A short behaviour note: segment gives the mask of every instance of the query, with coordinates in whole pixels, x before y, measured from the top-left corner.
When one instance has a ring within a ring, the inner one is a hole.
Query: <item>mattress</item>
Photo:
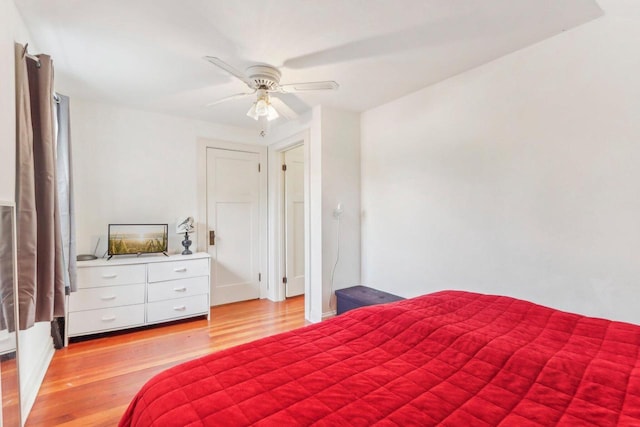
[[[513,298],[456,291],[444,291],[394,303],[361,308],[326,321],[222,351],[176,366],[152,378],[136,395],[121,420],[120,426],[233,426],[237,425],[396,426],[543,426],[552,425],[575,426],[640,426],[640,326],[567,313]]]

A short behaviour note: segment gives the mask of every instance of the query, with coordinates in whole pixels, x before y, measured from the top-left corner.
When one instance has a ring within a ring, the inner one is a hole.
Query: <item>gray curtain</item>
[[[77,291],[76,276],[76,241],[73,188],[72,161],[70,131],[69,100],[67,96],[58,94],[56,99],[57,137],[57,162],[56,167],[60,215],[63,261],[63,271],[67,293]]]
[[[15,44],[16,85],[16,201],[18,224],[18,292],[20,329],[30,328],[36,322],[47,321],[64,316],[64,294],[65,290],[62,260],[62,243],[56,186],[53,93],[53,66],[50,56],[39,54],[39,64],[24,56],[24,46]]]
[[[22,330],[33,324],[35,317],[35,303],[37,268],[36,260],[37,246],[37,225],[36,218],[33,147],[33,132],[31,124],[31,116],[27,65],[26,60],[23,56],[23,45],[15,44],[16,111],[16,184],[17,232],[19,242],[17,250],[18,268],[18,301],[20,313],[19,325]]]
[[[9,206],[0,206],[0,330],[8,329],[10,333],[15,330],[14,301],[13,281],[14,275],[14,258],[13,235],[13,208]]]

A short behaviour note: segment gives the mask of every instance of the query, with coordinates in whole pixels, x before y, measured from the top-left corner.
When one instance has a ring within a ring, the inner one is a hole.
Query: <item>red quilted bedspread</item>
[[[395,303],[358,309],[324,322],[222,351],[172,368],[151,379],[138,393],[120,422],[120,426],[232,426],[236,425],[401,426],[419,425],[474,426],[541,426],[554,425],[577,426],[640,426],[640,326],[566,313],[512,298],[453,291],[445,291]]]

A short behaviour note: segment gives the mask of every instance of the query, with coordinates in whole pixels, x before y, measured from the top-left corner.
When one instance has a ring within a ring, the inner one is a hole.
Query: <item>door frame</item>
[[[304,227],[305,293],[305,318],[309,318],[311,303],[310,280],[310,218],[309,199],[310,195],[309,154],[309,131],[308,130],[293,135],[268,146],[269,166],[269,263],[270,268],[269,281],[275,285],[269,288],[268,297],[274,301],[281,301],[285,299],[285,286],[281,278],[285,276],[285,246],[284,175],[281,167],[283,160],[283,152],[301,145],[304,146],[304,195],[305,199],[304,212]]]
[[[268,297],[269,280],[267,235],[268,231],[267,193],[268,171],[267,146],[239,143],[203,138],[197,138],[197,197],[198,215],[196,227],[197,249],[202,252],[208,252],[207,236],[208,228],[207,220],[208,216],[207,207],[207,149],[211,148],[224,150],[255,153],[259,154],[261,168],[260,179],[260,198],[259,207],[260,211],[259,218],[260,229],[259,256],[259,267],[261,275],[260,285],[260,299]],[[212,274],[210,280],[216,280]]]

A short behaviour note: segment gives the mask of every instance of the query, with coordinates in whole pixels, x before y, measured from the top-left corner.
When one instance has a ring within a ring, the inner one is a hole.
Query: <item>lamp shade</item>
[[[280,116],[279,115],[276,109],[269,103],[267,109],[267,117],[268,121],[271,121],[278,118]]]
[[[258,120],[259,117],[256,111],[256,102],[254,102],[247,113],[247,115],[255,120]]]
[[[176,223],[176,233],[179,234],[185,233],[189,233],[195,230],[195,223],[193,217],[188,216],[186,217],[181,217],[177,218]]]

